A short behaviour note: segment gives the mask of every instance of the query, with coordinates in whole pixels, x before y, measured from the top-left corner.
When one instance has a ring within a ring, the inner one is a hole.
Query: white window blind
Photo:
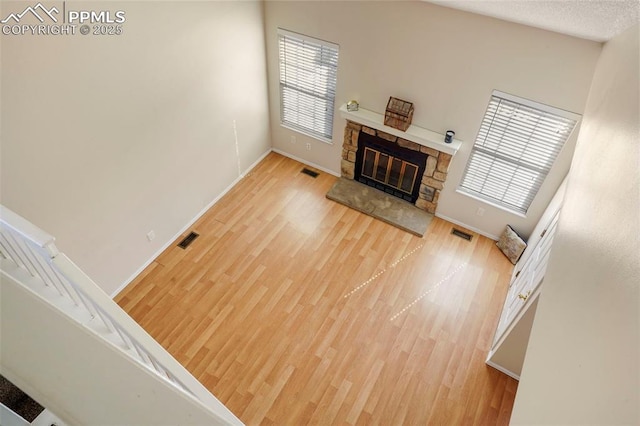
[[[459,190],[505,208],[522,214],[526,213],[564,144],[572,132],[579,118],[579,115],[496,91],[494,91],[488,106],[468,162]]]
[[[338,46],[334,44],[284,30],[278,29],[279,44],[281,121],[285,126],[325,141],[332,140],[335,93],[337,76]]]

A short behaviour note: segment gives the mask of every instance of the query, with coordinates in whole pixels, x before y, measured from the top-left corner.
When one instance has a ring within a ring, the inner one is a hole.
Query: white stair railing
[[[56,295],[70,303],[73,308],[89,315],[90,320],[83,324],[98,334],[103,334],[105,339],[180,391],[196,399],[208,407],[227,410],[229,424],[243,424],[229,411],[196,379],[150,336],[80,269],[65,255],[56,248],[54,238],[25,219],[0,204],[0,258],[10,261],[39,280]],[[76,312],[73,316],[77,318],[82,317]]]

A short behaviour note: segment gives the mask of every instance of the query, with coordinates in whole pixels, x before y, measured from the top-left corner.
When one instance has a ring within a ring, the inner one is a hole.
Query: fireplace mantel
[[[408,128],[406,132],[384,125],[384,116],[375,112],[360,108],[356,111],[348,111],[344,103],[340,108],[341,116],[346,119],[393,135],[399,137],[453,156],[458,150],[463,142],[454,138],[451,144],[444,143],[444,135],[413,125]]]

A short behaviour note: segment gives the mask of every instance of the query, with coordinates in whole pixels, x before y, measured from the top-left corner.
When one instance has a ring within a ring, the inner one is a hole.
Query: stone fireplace
[[[409,140],[411,134],[407,134],[407,139],[379,129],[386,127],[381,124],[372,127],[352,120],[353,116],[357,119],[357,115],[342,109],[347,122],[344,133],[341,168],[342,177],[358,181],[413,203],[419,208],[435,214],[440,193],[445,183],[452,154]],[[461,143],[457,140],[455,144],[442,148],[455,152]],[[396,133],[401,132],[390,128],[385,130]],[[360,121],[369,122],[368,118]],[[439,142],[431,143],[437,146]]]

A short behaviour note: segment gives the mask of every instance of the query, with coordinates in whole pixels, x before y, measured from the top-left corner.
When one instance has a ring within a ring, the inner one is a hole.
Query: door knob
[[[531,294],[531,290],[530,290],[525,294],[519,294],[518,297],[524,301],[526,301],[530,295]]]

